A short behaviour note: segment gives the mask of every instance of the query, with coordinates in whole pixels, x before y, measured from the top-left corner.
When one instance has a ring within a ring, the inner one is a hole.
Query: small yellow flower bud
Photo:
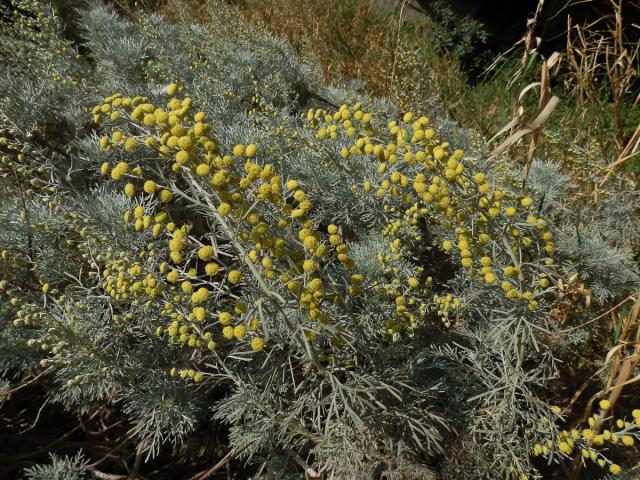
[[[156,183],[152,180],[148,180],[143,184],[143,189],[146,193],[151,194],[155,192],[156,190]]]
[[[256,338],[253,338],[250,345],[252,350],[255,351],[259,351],[263,349],[264,347],[264,341],[263,339],[259,337],[254,337]]]
[[[238,284],[241,280],[242,273],[237,270],[233,270],[228,273],[228,279],[230,283],[234,284]]]
[[[238,145],[234,146],[232,152],[234,156],[239,157],[245,154],[245,149],[244,145],[240,144],[236,144]]]
[[[249,158],[251,158],[255,156],[257,151],[257,148],[255,144],[249,144],[246,148],[244,154]]]
[[[214,257],[215,251],[213,246],[204,246],[199,249],[198,253],[198,257],[203,261],[208,261]]]

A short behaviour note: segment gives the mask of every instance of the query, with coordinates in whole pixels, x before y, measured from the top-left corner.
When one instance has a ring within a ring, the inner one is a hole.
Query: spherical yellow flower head
[[[322,286],[322,280],[318,278],[315,278],[308,283],[307,288],[312,293],[320,290]]]
[[[210,169],[209,165],[205,164],[198,164],[196,168],[196,175],[203,177],[209,175],[210,171]]]
[[[494,273],[490,272],[489,272],[485,274],[484,278],[486,283],[489,284],[493,284],[497,279],[496,275]]]
[[[173,96],[176,94],[178,86],[174,83],[171,83],[171,84],[167,86],[166,92],[168,96]]]
[[[254,317],[250,319],[248,323],[248,330],[252,331],[256,331],[259,328],[260,324],[260,320],[256,317]]]
[[[221,325],[226,326],[231,324],[233,319],[232,315],[228,312],[219,312],[219,316],[218,318]]]
[[[238,325],[234,327],[234,337],[238,339],[241,339],[245,337],[246,333],[246,327],[243,325]]]
[[[261,351],[264,347],[264,341],[263,339],[259,337],[254,337],[256,338],[253,338],[250,345],[252,350],[258,352],[256,351]]]
[[[230,283],[234,284],[238,284],[241,280],[242,274],[239,270],[233,270],[228,273],[228,279]]]
[[[193,314],[195,319],[200,322],[204,321],[206,317],[206,312],[205,308],[201,307],[195,307],[193,310]]]
[[[178,251],[173,251],[171,252],[170,253],[170,257],[174,264],[179,264],[183,263],[184,259],[182,252]]]
[[[230,326],[225,326],[222,331],[223,336],[226,338],[230,340],[234,338],[234,327]]]
[[[184,293],[191,293],[193,290],[193,286],[192,282],[188,281],[185,281],[181,283],[181,288]]]
[[[191,299],[192,303],[197,305],[206,302],[208,298],[209,293],[207,289],[202,287],[192,294]]]
[[[138,143],[137,139],[133,138],[128,138],[125,142],[124,146],[125,150],[130,151],[132,151],[136,149],[138,145]]]
[[[616,464],[612,464],[609,466],[609,470],[613,475],[617,475],[621,473],[622,472],[622,468],[618,465]]]
[[[599,406],[602,410],[606,411],[609,410],[610,406],[610,402],[609,401],[605,399],[606,400],[602,400],[599,402]]]
[[[228,203],[224,202],[219,205],[217,209],[218,213],[219,213],[224,216],[229,215],[231,211],[231,205]]]
[[[317,239],[314,235],[310,235],[304,238],[303,242],[304,248],[309,251],[311,251],[315,249],[317,245]]]
[[[171,192],[171,191],[164,189],[159,194],[159,198],[161,202],[166,203],[170,202],[171,201],[173,196]]]
[[[144,215],[144,207],[140,205],[138,205],[134,210],[134,218],[139,219],[141,219]]]
[[[329,236],[329,241],[331,245],[337,245],[341,243],[342,241],[342,237],[338,234],[334,234]]]
[[[212,177],[210,183],[214,186],[216,187],[220,187],[224,185],[228,182],[228,173],[224,170],[223,170],[216,172]]]
[[[567,442],[560,442],[558,445],[558,449],[562,452],[568,455],[572,453],[573,449]]]
[[[273,263],[271,259],[267,257],[266,257],[261,260],[262,267],[267,268],[271,268]],[[250,257],[252,261],[256,261],[258,257],[257,251],[253,250],[250,253]]]
[[[484,184],[484,183],[486,179],[486,175],[482,172],[479,172],[475,174],[474,173],[473,178],[474,182],[479,185]]]
[[[237,157],[243,156],[245,153],[245,149],[244,145],[240,144],[238,144],[234,146],[232,150],[233,155]]]
[[[218,274],[220,267],[219,265],[213,262],[212,262],[205,264],[205,273],[209,276],[214,276]]]
[[[186,136],[181,136],[178,141],[178,147],[184,150],[188,150],[192,145],[192,139],[188,136],[184,135]]]
[[[298,187],[298,183],[296,180],[290,179],[286,184],[286,186],[289,191],[296,190]]]
[[[112,169],[111,174],[112,179],[116,181],[120,180],[123,175],[128,171],[128,164],[125,162],[120,162]]]
[[[190,157],[188,152],[184,150],[181,150],[176,153],[175,158],[177,163],[184,166],[188,163]]]
[[[413,277],[410,277],[407,282],[410,287],[413,288],[417,288],[420,284],[417,278]]]
[[[112,134],[111,141],[113,144],[117,144],[121,142],[123,140],[123,136],[122,132],[115,130]]]
[[[199,249],[198,253],[198,257],[203,261],[208,261],[212,259],[215,253],[215,250],[213,246],[207,245],[209,246],[204,246]]]
[[[156,120],[156,118],[154,114],[152,114],[148,113],[144,115],[143,120],[143,124],[147,126],[151,126],[155,124]]]
[[[154,111],[154,115],[155,121],[156,122],[160,124],[165,124],[167,123],[169,118],[169,114],[165,111],[159,108]]]
[[[490,257],[486,256],[484,256],[480,258],[480,264],[484,267],[489,267],[492,265],[492,261]]]
[[[148,180],[143,184],[143,189],[146,193],[151,194],[155,192],[156,190],[156,183],[152,180]]]
[[[171,283],[175,283],[177,282],[179,278],[179,274],[178,271],[174,270],[173,270],[166,275],[166,277],[168,282]]]
[[[132,197],[134,194],[135,196],[135,186],[131,183],[127,183],[124,188],[124,190],[125,194],[129,197]]]
[[[313,272],[316,268],[316,264],[313,260],[309,259],[308,259],[303,262],[303,268],[304,272],[309,273]]]
[[[622,440],[623,445],[628,446],[633,446],[635,442],[633,437],[629,435],[623,435],[621,440]]]
[[[251,158],[255,157],[255,156],[257,152],[257,146],[254,144],[249,144],[246,148],[244,154],[247,156],[245,157]]]

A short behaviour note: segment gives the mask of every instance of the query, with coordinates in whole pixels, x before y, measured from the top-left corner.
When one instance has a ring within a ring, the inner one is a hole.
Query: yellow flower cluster
[[[546,229],[546,222],[532,214],[533,200],[529,197],[518,197],[509,190],[495,186],[471,159],[467,160],[461,150],[452,150],[447,142],[440,142],[427,117],[415,118],[411,112],[404,113],[401,121],[390,121],[386,127],[376,124],[375,117],[364,111],[361,104],[343,105],[333,115],[322,110],[308,111],[306,119],[319,141],[348,141],[352,146],[342,148],[342,159],[360,158],[364,162],[376,162],[379,176],[366,181],[360,186],[364,195],[373,195],[382,202],[387,216],[387,224],[383,232],[389,239],[388,250],[379,252],[380,265],[393,280],[380,288],[397,301],[414,305],[414,312],[401,307],[397,316],[409,325],[415,324],[415,318],[427,307],[443,313],[442,300],[436,297],[433,306],[425,305],[414,292],[432,282],[426,265],[419,266],[404,299],[402,292],[408,279],[398,277],[398,262],[411,257],[431,234],[424,225],[433,225],[445,232],[443,241],[431,247],[443,251],[480,283],[488,286],[499,285],[507,298],[523,303],[530,310],[538,309],[538,297],[542,296],[549,285],[548,272],[554,261],[549,257],[554,251],[551,232]],[[461,299],[456,299],[455,307],[459,308]]]
[[[102,273],[103,282],[102,287],[109,296],[118,302],[126,300],[130,297],[147,297],[150,301],[157,297],[163,290],[163,286],[158,277],[150,273],[143,274],[143,265],[139,262],[129,262],[123,258],[114,258],[108,250],[104,255],[105,259],[105,267]]]
[[[191,100],[172,98],[165,109],[151,105],[145,97],[129,98],[114,94],[94,109],[95,116],[109,110],[114,132],[100,139],[100,146],[108,152],[129,151],[139,148],[140,164],[131,169],[127,163],[119,161],[113,167],[109,161],[102,165],[101,172],[116,181],[125,180],[124,193],[132,199],[139,194],[157,195],[162,202],[170,202],[177,197],[190,200],[195,193],[198,202],[207,206],[211,219],[223,225],[236,252],[221,263],[213,246],[200,244],[199,238],[190,235],[191,225],[175,226],[167,211],[151,212],[145,206],[145,200],[132,211],[126,211],[124,220],[140,232],[150,230],[155,239],[167,238],[168,257],[157,272],[139,272],[133,265],[113,278],[112,269],[108,269],[104,286],[115,299],[126,299],[132,293],[148,297],[160,295],[167,299],[162,313],[173,319],[168,327],[158,327],[158,334],[167,333],[171,342],[180,342],[193,347],[215,348],[226,341],[247,341],[251,350],[260,351],[265,347],[265,339],[255,335],[260,323],[245,320],[252,314],[242,302],[235,303],[233,315],[224,311],[217,314],[209,311],[210,292],[226,280],[228,287],[247,283],[262,288],[264,294],[282,288],[308,317],[305,333],[306,341],[313,341],[319,331],[328,334],[337,347],[345,340],[336,327],[326,329],[332,308],[349,309],[344,295],[357,295],[364,280],[361,274],[352,273],[348,283],[339,288],[325,284],[323,268],[328,256],[334,256],[347,271],[353,271],[355,265],[339,226],[331,224],[323,233],[308,216],[314,206],[298,180],[280,178],[274,164],[261,161],[259,145],[236,144],[227,155],[219,152],[218,142],[210,136],[210,126],[203,111],[191,114]],[[141,165],[145,156],[166,159],[171,162],[169,168],[153,168],[153,178],[144,178]],[[171,175],[180,176],[192,186],[188,193],[176,187]],[[215,339],[209,322],[217,318],[221,339]],[[222,269],[226,270],[226,276],[215,278]]]
[[[147,98],[113,95],[93,109],[100,122],[108,115],[111,133],[100,138],[100,145],[110,156],[100,169],[114,181],[124,181],[123,193],[140,204],[124,216],[140,232],[150,232],[158,249],[168,252],[157,271],[119,274],[105,283],[110,295],[123,299],[138,295],[165,298],[163,313],[171,319],[170,326],[157,329],[173,342],[212,349],[232,341],[244,342],[255,351],[263,349],[265,340],[253,334],[246,338],[246,322],[254,313],[236,300],[233,313],[209,311],[211,292],[236,287],[254,289],[272,299],[274,291],[286,303],[293,301],[306,316],[304,329],[306,341],[313,342],[319,333],[327,336],[337,348],[345,342],[335,312],[349,315],[351,299],[361,293],[365,279],[357,270],[339,226],[332,224],[322,231],[310,215],[315,205],[298,179],[280,177],[276,164],[266,161],[258,143],[237,144],[224,153],[204,112],[192,112],[191,98],[177,99],[174,83],[166,91],[172,97],[164,108],[150,103]],[[434,295],[430,265],[417,265],[411,274],[399,267],[433,236],[426,226],[437,229],[441,240],[427,247],[443,254],[480,283],[503,292],[507,298],[533,311],[549,286],[553,249],[552,236],[543,220],[532,215],[533,199],[515,196],[508,188],[494,186],[472,160],[440,140],[426,117],[415,118],[410,112],[382,127],[362,104],[344,105],[332,114],[317,108],[306,113],[307,128],[314,130],[316,144],[307,145],[322,151],[324,142],[346,142],[339,155],[344,162],[374,162],[377,176],[355,187],[359,194],[372,196],[381,205],[386,224],[382,232],[388,240],[387,248],[377,255],[387,283],[370,285],[378,294],[389,298],[395,315],[387,320],[383,334],[395,339],[405,328],[409,332],[434,313],[449,325],[450,317],[463,307],[464,298]],[[221,259],[216,249],[192,232],[193,225],[174,225],[167,210],[151,211],[177,199],[206,210],[210,222],[220,225],[232,250]],[[329,259],[336,259],[349,274],[339,283],[324,274]],[[137,165],[128,165],[118,153],[135,152]]]
[[[442,296],[434,295],[433,300],[435,308],[436,305],[438,309],[437,312],[438,316],[442,319],[446,326],[450,326],[449,316],[450,314],[450,310],[458,310],[461,306],[460,298],[454,297],[450,294],[445,295],[447,296]]]
[[[632,421],[621,419],[614,419],[604,416],[611,406],[608,400],[602,400],[599,404],[601,413],[592,415],[587,421],[588,425],[583,427],[577,426],[570,430],[562,430],[555,439],[549,439],[542,443],[536,443],[533,447],[533,455],[547,458],[556,453],[569,457],[573,455],[578,455],[597,464],[602,468],[607,468],[610,473],[616,475],[622,472],[622,468],[608,459],[603,453],[602,448],[615,446],[630,447],[635,446],[636,440],[640,440],[640,408],[632,411]],[[618,430],[612,430],[604,428],[606,422],[611,422]],[[560,414],[560,408],[553,407],[553,413]]]

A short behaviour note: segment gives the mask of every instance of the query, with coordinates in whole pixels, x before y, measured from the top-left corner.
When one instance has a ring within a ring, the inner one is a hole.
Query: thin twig
[[[189,480],[205,480],[211,477],[215,473],[222,468],[233,458],[239,453],[240,453],[250,446],[248,445],[238,452],[233,449],[228,452],[221,460],[208,470],[199,473],[189,478]]]

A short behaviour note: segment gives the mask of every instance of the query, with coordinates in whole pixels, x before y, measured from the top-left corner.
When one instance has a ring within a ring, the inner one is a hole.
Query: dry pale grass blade
[[[523,106],[523,100],[525,96],[529,91],[541,86],[541,82],[532,82],[524,88],[519,93],[515,110],[512,120],[501,129],[492,137],[487,141],[490,143],[501,136],[505,133],[509,131],[520,123],[523,116],[524,116],[525,110]]]
[[[627,143],[617,160],[610,164],[607,168],[607,173],[600,184],[601,189],[617,168],[621,166],[627,161],[635,157],[640,154],[640,125],[639,123],[632,136]]]
[[[575,331],[597,322],[606,316],[610,314],[616,310],[621,306],[629,302],[629,301],[633,301],[636,299],[632,296],[629,296],[619,303],[613,307],[612,307],[603,313],[588,321],[576,326],[558,331],[557,334],[561,335]]]
[[[533,136],[529,145],[523,177],[523,186],[526,182],[535,150],[539,144],[541,128],[559,103],[559,97],[551,96],[550,71],[560,60],[559,52],[555,52],[541,65],[541,82],[533,82],[523,88],[518,97],[514,116],[511,121],[500,130],[490,141],[494,140],[507,132],[520,125],[519,129],[512,134],[490,153],[489,159],[499,155],[521,140],[526,135],[532,132]],[[538,112],[533,120],[523,125],[522,122],[525,114],[524,99],[527,93],[539,87],[540,91],[538,102]]]
[[[621,334],[619,341],[619,345],[623,345],[627,348],[631,347],[633,354],[623,357],[625,354],[623,347],[617,353],[621,365],[617,372],[612,371],[606,392],[609,392],[608,400],[613,407],[622,391],[623,387],[637,380],[639,377],[630,378],[639,362],[640,358],[640,299],[638,299],[632,308],[625,317]]]
[[[538,128],[534,130],[527,154],[527,159],[524,171],[522,184],[524,188],[528,178],[530,168],[534,158],[535,151],[540,141],[541,129],[541,125],[550,115],[555,108],[558,102],[557,97],[553,103],[550,98],[551,93],[550,74],[550,69],[558,63],[560,56],[558,52],[554,52],[547,61],[543,62],[541,69],[540,96],[538,105],[539,115],[546,115]]]
[[[594,402],[598,399],[607,397],[612,409],[617,401],[624,387],[640,380],[640,375],[633,376],[636,367],[640,361],[640,296],[636,296],[635,303],[623,319],[623,324],[617,344],[608,351],[605,357],[603,369],[610,365],[610,371],[605,388],[593,395],[585,408],[581,421],[584,422],[591,414]],[[611,311],[612,321],[616,322],[616,317]]]
[[[540,129],[544,123],[549,117],[559,102],[560,100],[557,96],[552,96],[538,113],[532,122],[530,122],[521,128],[504,141],[490,153],[489,158],[492,158],[504,152],[523,137],[528,134]]]
[[[640,361],[640,295],[638,295],[632,308],[625,315],[618,343],[607,352],[603,369],[611,362],[612,364],[605,388],[593,395],[587,403],[582,416],[577,423],[583,423],[591,416],[595,400],[606,398],[610,405],[608,411],[613,409],[624,387],[640,380],[640,375],[633,376],[636,367]],[[582,463],[575,460],[569,476],[570,480],[578,479],[582,468]],[[604,422],[601,418],[591,428],[595,435],[603,428]],[[616,316],[612,314],[612,321],[616,322]]]

